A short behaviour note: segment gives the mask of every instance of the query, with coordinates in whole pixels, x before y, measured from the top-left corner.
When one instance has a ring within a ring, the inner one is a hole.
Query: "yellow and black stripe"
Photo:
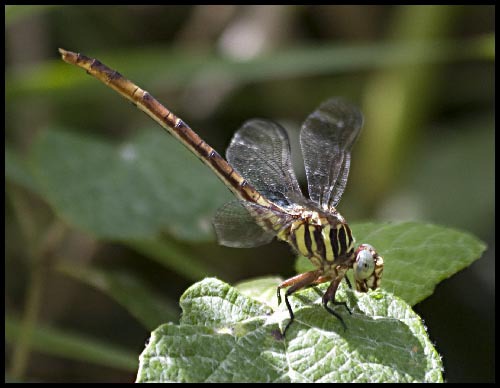
[[[354,252],[354,242],[351,231],[348,225],[344,223],[331,224],[327,221],[319,225],[308,223],[308,219],[300,219],[291,224],[290,231],[287,235],[289,243],[302,255],[310,258],[314,257],[329,262],[333,262],[340,258],[349,258]],[[282,238],[286,236],[282,235]]]

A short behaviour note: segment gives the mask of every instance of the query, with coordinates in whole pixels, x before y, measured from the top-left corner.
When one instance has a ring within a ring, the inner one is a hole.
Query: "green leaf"
[[[61,272],[97,289],[114,299],[128,311],[142,324],[150,331],[166,319],[175,319],[178,313],[177,309],[167,304],[157,296],[144,284],[138,279],[126,273],[105,271],[71,265],[60,264],[57,268]]]
[[[480,258],[487,245],[469,233],[441,226],[414,222],[402,222],[400,223],[354,223],[350,225],[357,243],[367,243],[373,246],[384,259],[384,269],[381,287],[403,299],[412,306],[426,298],[432,294],[437,284],[470,265],[476,260]],[[295,268],[299,274],[314,269],[307,259],[302,257],[297,260]]]
[[[5,150],[5,174],[6,178],[15,183],[35,193],[40,194],[40,191],[31,169],[28,165],[25,160],[23,160],[19,154],[13,150],[10,146],[6,145]]]
[[[346,300],[352,311],[351,316],[340,306],[334,308],[345,318],[348,328],[345,332],[339,321],[325,311],[320,302],[320,296],[312,289],[301,291],[290,298],[296,317],[284,340],[279,333],[290,319],[285,306],[273,311],[271,299],[263,303],[247,296],[217,279],[207,278],[189,288],[181,298],[182,316],[180,325],[164,324],[152,333],[149,343],[141,355],[137,382],[442,382],[442,363],[430,340],[420,319],[402,300],[382,290],[365,294],[347,290],[344,286],[339,287],[338,300]],[[256,291],[250,292],[251,286],[248,282],[242,286],[248,292],[272,293],[264,288],[265,278],[256,283]],[[275,299],[277,283],[268,281]],[[320,290],[324,291],[327,285],[323,285]]]
[[[121,145],[112,145],[101,140],[55,129],[47,131],[36,143],[34,165],[38,166],[37,177],[48,201],[60,216],[70,224],[89,232],[97,237],[113,239],[150,238],[166,231],[177,238],[194,241],[201,241],[213,239],[211,219],[216,209],[232,196],[222,183],[186,149],[175,140],[156,128],[140,134]]]
[[[267,304],[274,309],[278,309],[277,297],[277,293],[276,286],[281,283],[282,279],[278,277],[263,277],[261,278],[255,278],[247,281],[243,281],[236,284],[235,287],[237,290],[246,296],[256,300],[262,303]]]
[[[135,371],[137,367],[137,356],[130,351],[120,348],[115,345],[96,340],[83,335],[49,327],[37,326],[34,330],[31,340],[31,344],[33,349],[41,353],[79,361],[90,362],[98,365],[102,365],[116,368],[128,371]],[[5,321],[5,337],[7,342],[14,342],[18,340],[21,333],[21,325],[19,319],[10,316],[6,316]]]

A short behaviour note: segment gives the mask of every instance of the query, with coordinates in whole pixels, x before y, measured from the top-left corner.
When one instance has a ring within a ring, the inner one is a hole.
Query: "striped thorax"
[[[300,254],[307,257],[315,266],[326,270],[334,264],[335,267],[340,264],[348,266],[351,264],[354,256],[354,241],[351,230],[341,215],[337,212],[330,214],[314,210],[304,210],[300,214],[296,221],[292,222],[288,227],[281,231],[278,237],[292,245]]]

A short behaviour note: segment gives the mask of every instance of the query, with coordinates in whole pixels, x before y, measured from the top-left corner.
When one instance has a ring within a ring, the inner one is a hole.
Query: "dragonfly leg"
[[[350,281],[346,275],[345,278],[347,284],[350,290],[351,289],[352,291],[352,286]]]
[[[293,277],[284,281],[277,287],[277,291],[278,305],[281,304],[281,294],[280,292],[281,288],[289,287],[285,293],[285,303],[290,315],[290,320],[286,326],[283,332],[283,337],[284,337],[288,328],[294,319],[294,315],[293,311],[289,302],[288,296],[299,290],[312,284],[316,284],[315,281],[321,276],[322,270],[314,270]]]
[[[346,302],[341,302],[335,301],[335,295],[342,278],[338,279],[333,280],[324,295],[322,299],[324,308],[331,314],[338,318],[345,330],[347,330],[347,327],[342,317],[332,309],[328,306],[328,302],[332,302],[332,304],[337,305],[343,305],[351,315],[352,313],[348,307]]]
[[[312,288],[319,296],[323,297],[324,293],[317,287],[320,284],[328,281],[332,279],[329,277],[323,276],[318,277],[313,283],[305,287],[308,288]],[[345,278],[349,287],[352,288],[350,282],[346,276]],[[332,302],[335,304],[343,304],[343,302]]]

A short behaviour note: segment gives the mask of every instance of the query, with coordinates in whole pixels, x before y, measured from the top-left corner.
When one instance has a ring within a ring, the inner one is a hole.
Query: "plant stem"
[[[67,228],[64,224],[57,220],[51,224],[37,246],[35,221],[30,217],[23,217],[28,214],[28,204],[21,192],[14,189],[15,193],[9,190],[9,198],[12,204],[25,240],[27,249],[27,253],[31,267],[30,279],[26,295],[25,306],[21,322],[19,341],[14,346],[13,353],[8,375],[12,380],[21,380],[25,373],[28,363],[31,350],[32,337],[38,318],[41,307],[42,297],[45,286],[46,279],[55,248],[58,247],[65,234]]]

